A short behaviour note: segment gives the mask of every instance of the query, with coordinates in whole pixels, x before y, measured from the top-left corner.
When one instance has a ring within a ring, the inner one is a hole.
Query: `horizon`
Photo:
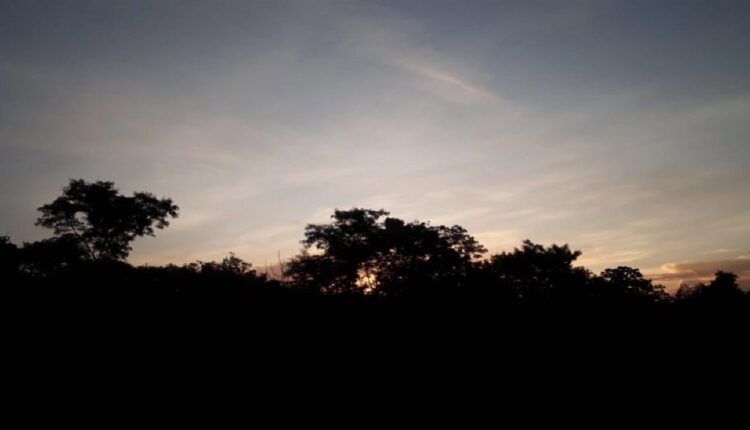
[[[750,4],[741,2],[469,2],[469,7],[445,2],[371,2],[314,2],[170,2],[86,3],[3,2],[0,9],[0,197],[0,233],[17,243],[49,237],[50,233],[34,225],[38,207],[55,199],[70,178],[113,181],[123,195],[142,190],[171,198],[181,207],[180,216],[154,238],[136,239],[129,262],[136,265],[218,260],[232,252],[261,271],[266,263],[298,254],[305,224],[327,222],[333,210],[359,207],[388,210],[396,218],[462,226],[493,254],[515,249],[525,238],[544,245],[565,244],[584,253],[575,263],[597,273],[607,267],[632,266],[672,290],[681,282],[707,281],[717,269],[736,272],[744,289],[750,289],[749,115],[750,81]]]

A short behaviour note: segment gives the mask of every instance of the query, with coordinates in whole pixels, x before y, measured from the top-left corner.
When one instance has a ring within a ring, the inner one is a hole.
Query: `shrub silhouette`
[[[73,235],[65,234],[60,236],[29,243],[25,243],[20,250],[21,261],[20,270],[25,274],[34,277],[45,277],[53,275],[70,268],[88,259],[89,255],[79,239]]]

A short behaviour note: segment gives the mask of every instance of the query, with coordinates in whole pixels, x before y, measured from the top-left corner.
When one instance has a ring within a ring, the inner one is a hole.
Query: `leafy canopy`
[[[513,290],[518,297],[530,301],[558,300],[563,297],[576,297],[582,293],[581,288],[585,283],[588,275],[585,269],[573,266],[573,262],[582,254],[577,250],[571,250],[567,244],[561,246],[554,244],[548,248],[525,239],[521,248],[516,248],[511,252],[505,252],[492,256],[489,262],[485,264],[485,269],[490,271],[494,278]]]
[[[325,291],[339,293],[365,292],[387,295],[400,295],[418,286],[455,284],[469,269],[472,259],[480,257],[487,250],[460,226],[434,226],[418,221],[407,223],[400,219],[389,217],[387,211],[355,208],[350,210],[336,210],[332,216],[333,221],[328,224],[310,224],[305,228],[304,253],[291,262],[286,273],[297,283],[321,287]],[[306,252],[314,246],[321,254],[310,255]]]
[[[163,229],[169,225],[168,217],[177,217],[179,208],[169,198],[157,199],[152,193],[136,192],[130,197],[120,195],[113,182],[101,181],[89,183],[79,179],[70,181],[69,185],[63,188],[63,194],[50,203],[37,209],[42,213],[35,224],[53,229],[56,236],[68,238],[81,244],[88,258],[96,260],[114,260],[125,259],[133,248],[129,244],[137,237],[147,235],[154,236],[154,228]]]

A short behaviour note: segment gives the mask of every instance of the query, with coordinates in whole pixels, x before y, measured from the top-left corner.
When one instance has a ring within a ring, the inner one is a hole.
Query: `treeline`
[[[0,238],[0,264],[5,285],[20,288],[45,285],[61,290],[70,290],[94,283],[99,295],[116,286],[146,295],[197,295],[213,296],[275,291],[283,295],[360,297],[378,301],[461,300],[505,308],[523,304],[574,306],[606,305],[639,306],[682,304],[736,307],[745,305],[750,299],[738,286],[736,274],[719,271],[710,283],[681,287],[674,296],[667,294],[664,287],[649,280],[636,268],[621,266],[607,269],[598,274],[573,265],[582,252],[572,250],[566,245],[543,246],[527,240],[515,250],[483,258],[487,250],[460,226],[434,226],[421,221],[406,222],[383,211],[366,209],[336,210],[330,223],[307,225],[301,254],[283,264],[276,276],[256,272],[251,264],[232,254],[218,262],[198,262],[182,265],[132,267],[122,260],[128,255],[130,242],[157,221],[163,227],[168,225],[163,214],[143,215],[144,209],[131,204],[135,216],[140,216],[141,226],[91,213],[82,218],[76,208],[67,209],[68,217],[51,213],[47,205],[38,223],[55,228],[55,237],[17,246],[6,236]],[[110,184],[79,184],[85,188],[99,186],[116,195]],[[123,209],[115,209],[106,216],[114,217],[127,215]],[[105,228],[94,224],[94,220],[112,225]],[[118,228],[124,237],[110,237]]]
[[[180,210],[170,199],[143,192],[122,196],[112,182],[71,180],[57,199],[40,207],[36,224],[53,230],[52,238],[17,245],[6,236],[0,237],[0,273],[4,286],[1,294],[15,296],[53,294],[60,300],[88,301],[107,296],[135,298],[139,303],[212,299],[237,305],[245,297],[279,297],[300,302],[327,300],[338,303],[452,303],[488,315],[516,308],[539,307],[565,309],[702,307],[733,312],[750,306],[750,297],[739,288],[736,274],[718,271],[710,283],[681,287],[674,296],[666,293],[664,287],[644,277],[638,269],[621,265],[596,274],[574,264],[581,252],[562,245],[543,246],[527,240],[512,251],[487,256],[487,249],[461,226],[432,225],[428,222],[400,220],[383,210],[362,209],[335,210],[329,223],[306,225],[301,254],[282,264],[275,276],[255,271],[251,264],[232,254],[220,261],[198,262],[182,265],[132,267],[125,261],[136,238],[167,227]]]
[[[463,227],[400,220],[379,209],[335,210],[330,223],[307,225],[301,254],[282,265],[278,276],[270,277],[233,254],[217,261],[177,265],[133,267],[125,261],[134,239],[166,227],[179,210],[172,202],[144,192],[122,197],[111,182],[88,183],[75,179],[53,203],[42,206],[38,224],[53,229],[53,238],[17,245],[7,237],[0,238],[0,364],[3,377],[0,398],[5,404],[40,402],[49,405],[97,404],[86,411],[146,404],[195,426],[191,412],[234,406],[234,415],[209,413],[204,419],[213,425],[224,416],[270,419],[356,411],[355,428],[387,416],[416,414],[415,396],[431,405],[427,413],[454,408],[463,400],[486,402],[534,415],[540,408],[539,386],[554,394],[555,406],[607,408],[623,386],[691,375],[690,383],[695,385],[696,369],[715,359],[711,378],[750,356],[750,301],[732,273],[718,272],[711,283],[683,288],[673,297],[632,267],[615,267],[596,274],[574,264],[580,253],[564,245],[545,246],[526,241],[512,251],[491,255]],[[566,387],[590,387],[572,398]]]

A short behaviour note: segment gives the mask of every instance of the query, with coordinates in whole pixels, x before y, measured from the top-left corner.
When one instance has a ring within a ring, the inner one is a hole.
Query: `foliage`
[[[567,245],[559,246],[554,244],[546,248],[529,240],[524,240],[522,248],[515,248],[513,252],[505,252],[492,256],[489,262],[485,265],[485,269],[491,272],[497,281],[506,285],[517,293],[518,298],[530,301],[568,299],[574,299],[580,297],[584,292],[588,272],[582,268],[573,267],[572,263],[581,255],[580,251],[572,251]]]
[[[20,269],[24,274],[37,277],[46,277],[67,269],[87,259],[87,251],[82,245],[78,238],[72,235],[67,234],[52,238],[24,244],[20,251]]]
[[[333,222],[326,224],[310,224],[305,228],[304,252],[289,263],[286,273],[296,284],[318,286],[324,291],[338,293],[350,293],[361,292],[392,296],[407,293],[407,289],[419,286],[444,284],[454,282],[468,270],[473,259],[480,256],[487,250],[460,226],[432,226],[428,223],[416,221],[409,223],[390,217],[387,211],[355,208],[347,211],[336,210],[332,216]],[[311,254],[307,252],[314,247],[322,254]]]
[[[168,217],[177,217],[178,207],[168,198],[158,199],[150,193],[136,192],[132,197],[120,196],[113,182],[101,181],[90,183],[80,180],[72,180],[63,190],[63,194],[52,202],[39,208],[42,214],[37,221],[37,225],[53,229],[54,233],[58,238],[75,239],[81,244],[88,258],[95,260],[116,259],[125,259],[131,249],[130,243],[137,237],[147,235],[154,236],[154,228],[162,229],[169,225]]]
[[[626,298],[648,301],[664,301],[668,300],[668,296],[663,285],[654,285],[651,280],[644,278],[642,274],[638,269],[625,266],[619,266],[616,268],[605,269],[601,274],[599,278],[593,281],[598,283],[597,293],[602,296],[612,299],[618,300]]]
[[[196,263],[196,267],[197,271],[204,275],[213,274],[225,274],[239,276],[256,277],[256,271],[252,268],[252,264],[238,257],[233,253],[229,253],[229,256],[225,257],[221,262],[217,262],[213,261],[207,262],[200,261]]]
[[[721,305],[732,304],[736,304],[740,302],[744,299],[744,294],[737,284],[737,275],[733,273],[721,271],[716,271],[714,280],[707,284],[700,283],[694,286],[682,285],[675,294],[678,301],[689,303],[699,303]]]
[[[669,302],[729,304],[746,303],[745,294],[738,288],[736,274],[719,271],[711,283],[681,287],[673,298],[666,294],[664,286],[654,284],[636,268],[621,266],[606,269],[597,276],[573,264],[582,253],[565,245],[543,246],[526,239],[519,248],[480,260],[487,250],[461,226],[432,225],[428,222],[415,221],[409,222],[393,217],[385,210],[355,208],[348,210],[335,210],[329,223],[306,225],[302,252],[284,265],[283,274],[289,281],[270,280],[266,274],[258,274],[249,263],[231,253],[221,261],[197,262],[181,266],[139,269],[140,281],[132,280],[130,285],[160,283],[159,279],[184,285],[179,291],[196,291],[209,284],[216,293],[271,286],[317,294],[393,297],[407,297],[416,301],[433,298],[460,299],[489,310],[495,305],[521,303],[562,304],[569,308],[575,304],[622,304],[627,306]],[[168,198],[158,199],[149,193],[137,192],[130,197],[120,195],[112,182],[71,180],[61,196],[43,207],[36,224],[53,229],[55,237],[17,246],[6,236],[0,236],[1,270],[6,279],[28,279],[41,282],[89,278],[99,282],[116,272],[125,275],[132,268],[121,260],[127,257],[134,239],[169,226],[169,218],[177,216],[178,207]]]
[[[5,274],[13,273],[17,268],[20,262],[19,248],[9,240],[11,239],[7,236],[0,236],[0,273]]]

